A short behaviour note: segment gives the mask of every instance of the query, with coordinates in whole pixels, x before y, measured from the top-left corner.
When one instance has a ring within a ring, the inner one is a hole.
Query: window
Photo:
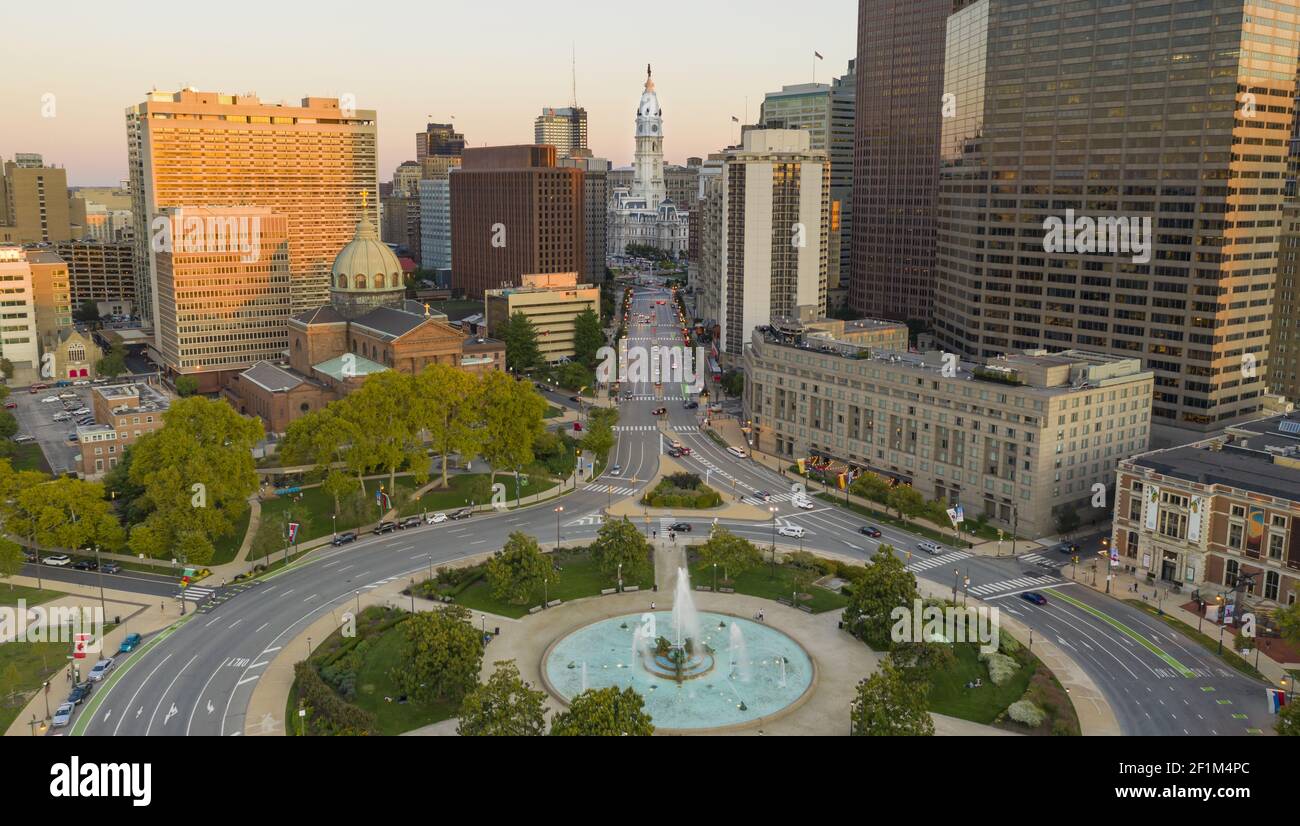
[[[1278,533],[1271,533],[1269,537],[1268,555],[1270,559],[1279,560],[1283,558],[1285,535]]]
[[[1243,546],[1244,526],[1237,523],[1229,523],[1227,542],[1228,547],[1240,550]]]
[[[1187,516],[1181,513],[1162,509],[1160,513],[1158,530],[1161,535],[1177,539],[1182,539],[1186,538]]]

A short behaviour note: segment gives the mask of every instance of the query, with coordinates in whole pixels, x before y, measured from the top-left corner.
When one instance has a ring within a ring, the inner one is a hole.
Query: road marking
[[[1176,670],[1184,677],[1193,677],[1192,671],[1143,636],[1119,621],[1088,605],[1058,592],[1057,597],[1085,612],[1091,614],[1140,644]]]
[[[197,658],[197,653],[176,674],[163,693],[158,702],[147,726],[145,735],[148,736],[152,727],[152,723],[166,696],[170,692],[181,675]],[[176,708],[173,703],[172,708]],[[171,718],[169,713],[168,719]]]

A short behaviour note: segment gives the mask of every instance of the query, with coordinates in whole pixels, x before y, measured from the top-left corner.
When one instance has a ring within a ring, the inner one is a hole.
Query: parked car
[[[27,443],[35,441],[35,438],[33,436],[26,434],[21,434],[14,437],[13,441],[17,444]]]
[[[35,562],[37,559],[37,554],[33,551],[24,549],[23,554],[26,562]]]
[[[6,402],[4,406],[6,410],[7,409],[16,409],[17,406],[16,402]]]
[[[1046,598],[1041,594],[1037,592],[1028,591],[1021,594],[1021,598],[1033,604],[1040,606],[1045,605],[1047,602]]]
[[[569,397],[569,401],[576,403],[581,403],[582,399],[577,395]]]
[[[73,563],[72,567],[77,570],[90,571],[94,571],[98,569],[98,564],[92,559],[82,559]]]
[[[73,415],[88,415],[92,413],[89,408],[83,406],[73,411],[72,410]]]
[[[805,530],[802,526],[796,525],[787,525],[779,528],[778,532],[781,536],[790,537],[801,538],[805,536]]]
[[[118,655],[132,652],[142,643],[142,636],[138,633],[129,633],[123,640],[118,649]]]
[[[424,524],[423,518],[417,515],[404,518],[399,524],[399,528],[404,529],[419,527]]]
[[[880,538],[882,535],[880,529],[870,525],[859,528],[859,533],[872,538]]]
[[[397,523],[390,521],[381,521],[372,532],[377,535],[384,534],[395,531],[397,528]]]
[[[119,564],[112,562],[106,562],[100,566],[101,573],[114,574],[120,573],[123,570]]]
[[[29,393],[34,393],[48,389],[48,385],[43,383],[38,383],[30,386]]]
[[[680,522],[670,525],[669,530],[675,532],[692,532],[692,524],[685,522]]]
[[[53,415],[53,421],[58,422],[67,421],[72,419],[72,414],[68,412],[60,412]]]
[[[75,399],[79,398],[76,392],[68,391],[58,394],[59,399]]]
[[[56,554],[43,557],[41,561],[46,565],[61,567],[69,565],[71,561],[69,556],[62,554]]]
[[[917,548],[920,550],[933,555],[939,555],[945,552],[945,548],[937,543],[929,541],[922,541],[917,544]]]
[[[452,520],[457,520],[469,518],[471,517],[473,512],[472,508],[464,507],[466,508],[461,508],[453,512],[449,517]]]
[[[101,659],[93,666],[87,678],[93,682],[101,681],[108,672],[114,667],[115,663],[112,657]]]
[[[79,442],[79,436],[75,432],[71,432],[67,434],[66,440],[69,442]]]
[[[59,705],[52,718],[52,727],[59,728],[68,726],[71,720],[75,708],[75,704],[68,702]]]
[[[88,681],[77,684],[67,698],[67,702],[74,705],[81,704],[85,699],[89,697],[94,688],[94,684]]]
[[[91,382],[85,379],[80,379],[73,382],[73,386],[89,386]]]
[[[48,396],[41,399],[41,403],[56,403],[60,401],[59,396]]]
[[[332,545],[339,546],[353,542],[357,539],[357,534],[352,530],[337,534],[332,540]]]
[[[426,523],[431,525],[445,522],[449,519],[446,514],[442,512],[435,512],[435,513],[428,515],[426,519]]]

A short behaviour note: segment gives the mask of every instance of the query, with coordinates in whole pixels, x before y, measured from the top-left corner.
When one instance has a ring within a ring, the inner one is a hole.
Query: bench
[[[713,590],[711,586],[701,585],[696,585],[695,590],[699,591],[710,592]]]
[[[529,615],[538,613],[542,610],[542,606],[538,605],[539,606],[534,606],[528,610]]]
[[[640,590],[639,586],[624,586],[624,592],[636,592]]]
[[[798,610],[802,611],[809,614],[813,613],[812,607],[802,604],[798,606]]]
[[[558,606],[562,603],[562,600],[556,599],[546,603],[546,608],[552,608]]]
[[[776,601],[780,604],[789,607],[794,607],[792,600],[787,600],[780,596]]]
[[[617,588],[605,588],[600,591],[600,595],[609,595],[613,594],[617,592]]]
[[[728,587],[722,587],[718,589],[720,593],[734,594],[736,589]]]

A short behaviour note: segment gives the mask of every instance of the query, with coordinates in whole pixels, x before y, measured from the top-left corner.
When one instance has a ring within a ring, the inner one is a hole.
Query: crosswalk
[[[675,432],[692,433],[697,433],[701,431],[698,425],[672,425],[671,430]]]
[[[659,430],[656,425],[619,425],[612,428],[616,432],[651,432]]]
[[[982,597],[990,597],[998,595],[1007,595],[1026,590],[1034,590],[1050,588],[1069,583],[1056,577],[1046,576],[1048,577],[1022,577],[969,587],[968,591],[971,595]]]
[[[637,488],[622,486],[618,486],[611,488],[610,484],[592,483],[585,486],[583,490],[600,493],[611,493],[617,496],[630,496],[637,492]]]
[[[906,565],[906,569],[913,572],[924,571],[970,558],[973,554],[963,551],[956,551],[935,556],[924,555],[920,557],[921,552],[914,553],[913,560]]]
[[[181,590],[181,595],[184,600],[196,603],[201,603],[212,597],[216,593],[216,589],[191,586]]]

